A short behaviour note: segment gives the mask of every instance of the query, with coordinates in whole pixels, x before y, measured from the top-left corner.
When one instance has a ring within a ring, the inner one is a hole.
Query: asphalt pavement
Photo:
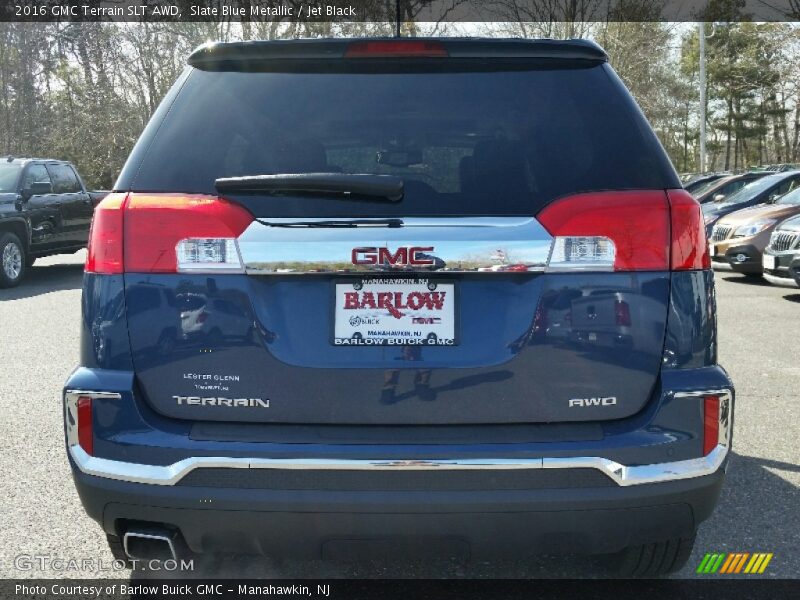
[[[0,578],[37,577],[129,577],[131,572],[112,568],[112,559],[98,525],[85,516],[73,486],[63,446],[61,385],[77,363],[82,269],[85,252],[38,260],[23,285],[0,293]],[[714,515],[701,526],[692,560],[676,577],[691,578],[705,552],[770,552],[775,554],[763,577],[797,577],[800,572],[800,461],[800,288],[778,287],[753,282],[733,273],[717,272],[717,286],[721,364],[728,370],[737,388],[734,447],[726,484]],[[303,562],[227,556],[197,563],[194,575],[311,578],[356,577],[476,577],[480,578],[601,577],[606,574],[599,560],[577,556],[543,556],[531,561],[476,562],[432,561],[341,563]]]

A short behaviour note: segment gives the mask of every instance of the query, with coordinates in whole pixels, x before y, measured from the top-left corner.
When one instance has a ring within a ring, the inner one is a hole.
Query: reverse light
[[[612,271],[614,267],[616,252],[614,244],[609,238],[600,236],[583,237],[573,236],[557,236],[554,241],[553,249],[548,262],[547,271],[572,270]]]
[[[78,442],[81,448],[89,455],[93,455],[93,421],[92,398],[87,396],[80,396],[77,400],[77,420]]]
[[[406,40],[375,40],[371,41],[354,42],[349,44],[345,53],[345,58],[376,58],[399,57],[448,57],[448,52],[441,43],[432,41]]]
[[[243,272],[243,266],[240,258],[236,240],[232,238],[204,238],[200,239],[188,239],[182,240],[176,245],[177,263],[177,270],[181,272],[202,271],[216,271]]]

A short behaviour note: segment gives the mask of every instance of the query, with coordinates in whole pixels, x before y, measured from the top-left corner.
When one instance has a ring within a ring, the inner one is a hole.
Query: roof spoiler
[[[340,38],[336,39],[310,39],[221,43],[212,42],[202,45],[193,51],[187,60],[190,66],[202,69],[218,69],[225,66],[232,67],[241,62],[345,59],[349,45],[373,41],[399,41],[398,38]],[[608,57],[604,50],[594,42],[580,39],[563,41],[548,39],[535,40],[470,38],[402,38],[416,42],[434,42],[444,48],[449,58],[551,59],[597,62],[606,62]]]

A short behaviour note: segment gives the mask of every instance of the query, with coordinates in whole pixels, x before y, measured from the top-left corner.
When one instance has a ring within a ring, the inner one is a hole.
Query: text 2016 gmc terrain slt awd
[[[652,131],[597,45],[582,41],[371,39],[212,44],[199,48],[139,139],[114,188],[95,214],[83,291],[81,364],[65,385],[66,443],[76,485],[87,513],[101,524],[114,551],[138,558],[157,553],[228,551],[309,558],[417,547],[446,556],[583,552],[616,555],[623,574],[656,575],[679,569],[688,556],[699,524],[711,514],[722,484],[731,442],[733,385],[717,361],[714,287],[700,208],[684,189]]]

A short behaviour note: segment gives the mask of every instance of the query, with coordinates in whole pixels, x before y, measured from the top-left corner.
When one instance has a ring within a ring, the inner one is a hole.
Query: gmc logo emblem
[[[419,255],[434,251],[434,247],[414,247],[400,247],[393,254],[387,247],[361,247],[353,249],[351,255],[352,264],[357,265],[371,265],[384,264],[404,266],[416,266],[433,265],[435,261],[431,258]]]

